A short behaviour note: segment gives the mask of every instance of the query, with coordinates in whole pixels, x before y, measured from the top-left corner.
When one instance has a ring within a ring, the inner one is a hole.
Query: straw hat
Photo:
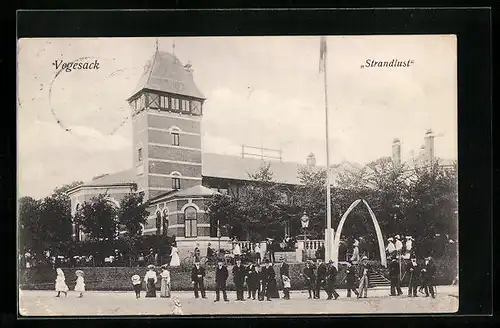
[[[77,275],[82,275],[83,277],[84,273],[82,270],[76,270],[75,273]]]
[[[394,240],[391,236],[390,238],[389,236],[388,241],[393,241]]]
[[[148,269],[152,270],[155,269],[155,266],[151,264],[147,266],[147,270]]]
[[[362,259],[363,260],[368,260],[367,256],[363,256]]]

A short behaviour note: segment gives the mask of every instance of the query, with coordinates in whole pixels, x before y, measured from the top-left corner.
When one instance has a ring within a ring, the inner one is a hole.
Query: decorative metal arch
[[[380,227],[377,220],[375,215],[370,207],[366,201],[361,199],[357,199],[359,200],[354,201],[347,210],[342,217],[340,221],[335,234],[333,251],[332,258],[338,264],[338,257],[339,243],[342,229],[346,219],[352,210],[362,201],[367,208],[372,219],[373,224],[374,224],[377,236],[380,254],[381,260],[381,264],[385,267],[387,266],[387,262],[386,258],[384,242]]]

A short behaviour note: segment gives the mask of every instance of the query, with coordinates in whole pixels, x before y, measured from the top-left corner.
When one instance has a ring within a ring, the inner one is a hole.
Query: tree
[[[106,194],[99,194],[90,200],[83,203],[78,209],[75,216],[75,222],[80,225],[83,231],[89,235],[90,239],[95,240],[99,240],[112,239],[116,236],[117,232],[118,221],[116,217],[117,211],[113,205],[108,200]]]
[[[323,238],[326,224],[326,170],[308,166],[299,167],[298,173],[298,177],[301,184],[295,191],[294,197],[295,203],[301,210],[298,214],[302,215],[304,210],[310,219],[308,230],[308,233],[312,235],[313,238]]]
[[[220,229],[227,230],[234,222],[239,222],[242,220],[241,205],[238,200],[230,196],[221,194],[215,194],[207,201],[205,205],[206,205],[210,222],[212,222],[219,225]],[[227,231],[223,231],[221,230],[221,234],[227,233]]]
[[[148,204],[143,201],[144,197],[142,193],[128,193],[120,202],[120,207],[118,211],[118,223],[125,229],[129,236],[136,236],[142,233],[142,225],[146,223],[149,214],[147,210]]]
[[[40,243],[40,237],[38,233],[39,225],[40,202],[36,200],[31,197],[23,197],[19,199],[19,241],[20,251],[29,248],[39,248],[35,247]]]
[[[249,178],[254,181],[247,183],[244,194],[240,199],[242,218],[241,222],[243,230],[249,234],[250,239],[257,240],[261,240],[266,237],[271,237],[276,238],[282,235],[282,230],[284,223],[284,208],[279,204],[283,204],[284,193],[281,189],[280,185],[273,181],[273,174],[270,168],[270,163],[266,162],[255,172],[249,174]]]
[[[456,163],[451,169],[440,166],[436,160],[429,166],[415,169],[406,196],[408,203],[405,214],[407,218],[406,226],[406,230],[414,236],[418,245],[421,245],[421,249],[424,253],[430,251],[424,248],[428,246],[432,248],[431,242],[437,234],[452,236],[456,238],[458,222],[456,212],[458,208],[457,191],[457,168]]]

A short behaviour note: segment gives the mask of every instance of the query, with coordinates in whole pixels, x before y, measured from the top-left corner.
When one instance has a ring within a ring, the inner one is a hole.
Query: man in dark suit
[[[290,296],[289,289],[285,287],[285,281],[283,280],[290,279],[289,269],[289,265],[287,264],[286,259],[282,257],[282,258],[279,259],[282,261],[282,264],[280,268],[280,275],[284,289],[284,297],[282,298],[289,300],[290,298]]]
[[[229,301],[227,297],[226,288],[226,283],[228,276],[228,271],[222,260],[219,260],[216,269],[215,277],[216,291],[216,300],[213,302],[218,302],[220,299],[220,291],[222,291],[224,301],[228,302]]]
[[[315,285],[315,293],[314,298],[319,300],[320,296],[320,291],[321,287],[325,285],[326,281],[327,273],[327,268],[325,264],[323,262],[321,258],[317,258],[317,269]]]
[[[263,275],[264,287],[265,292],[264,293],[267,299],[267,301],[271,301],[272,294],[273,292],[272,287],[273,289],[276,282],[275,279],[275,273],[274,269],[272,265],[268,259],[265,260],[265,265],[266,265],[262,272]]]
[[[262,268],[258,263],[255,267],[255,273],[256,287],[255,285],[256,290],[252,292],[253,297],[257,292],[257,297],[259,301],[263,301],[264,299],[265,285],[265,279],[264,274]]]
[[[411,261],[407,267],[407,273],[409,278],[408,291],[408,296],[411,297],[418,297],[417,292],[417,287],[419,283],[419,279],[420,269],[415,257],[411,257]]]
[[[236,263],[233,267],[232,272],[233,276],[233,280],[235,285],[237,297],[236,300],[239,301],[244,301],[244,284],[246,273],[246,269],[242,266],[241,262],[241,258],[237,257],[236,259]]]
[[[397,296],[401,295],[403,294],[401,290],[400,285],[399,271],[400,269],[399,264],[396,258],[392,258],[392,260],[389,267],[390,287],[390,295],[395,297],[397,292]]]
[[[338,271],[333,261],[330,261],[329,264],[327,274],[327,279],[325,291],[327,292],[328,298],[326,299],[331,300],[334,296],[335,300],[339,297],[339,295],[336,291],[335,288],[336,279]]]
[[[436,267],[432,258],[430,256],[425,259],[424,266],[422,270],[423,280],[423,284],[426,296],[427,297],[431,294],[432,298],[435,298],[434,282],[436,271]]]
[[[195,262],[195,264],[192,270],[191,275],[191,279],[194,286],[194,290],[195,298],[199,298],[199,294],[198,292],[200,289],[202,298],[204,299],[206,298],[204,284],[205,268],[201,267],[199,262]]]
[[[250,299],[252,296],[252,290],[254,289],[255,283],[255,266],[251,260],[249,265],[248,265],[245,279],[247,284],[248,297],[246,298]],[[252,298],[255,299],[255,296]]]
[[[312,297],[313,290],[315,290],[314,283],[315,285],[315,279],[314,268],[313,264],[311,260],[307,260],[305,264],[305,267],[303,271],[303,275],[306,281],[305,281],[308,291],[309,295],[308,299],[311,299]],[[314,296],[316,295],[314,292]]]
[[[350,262],[347,263],[346,275],[347,293],[347,297],[351,297],[351,291],[357,296],[359,295],[357,290],[356,287],[357,287],[356,282],[356,272],[354,268]]]

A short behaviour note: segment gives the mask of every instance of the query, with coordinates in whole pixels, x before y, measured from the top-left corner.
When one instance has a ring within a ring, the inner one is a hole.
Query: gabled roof
[[[122,186],[130,186],[134,184],[135,176],[135,170],[131,169],[110,174],[107,174],[103,176],[93,180],[84,183],[73,188],[67,191],[70,193],[73,191],[83,187],[89,187]]]
[[[205,97],[196,86],[192,74],[185,69],[183,64],[172,54],[160,51],[156,51],[152,58],[148,60],[144,68],[144,71],[135,90],[129,99],[136,95],[141,90],[146,89],[188,96],[200,99],[205,99]]]
[[[167,198],[192,197],[209,197],[215,194],[219,193],[209,188],[205,187],[201,185],[197,185],[186,189],[169,191],[156,197],[151,199],[150,201],[158,201],[163,198]]]

